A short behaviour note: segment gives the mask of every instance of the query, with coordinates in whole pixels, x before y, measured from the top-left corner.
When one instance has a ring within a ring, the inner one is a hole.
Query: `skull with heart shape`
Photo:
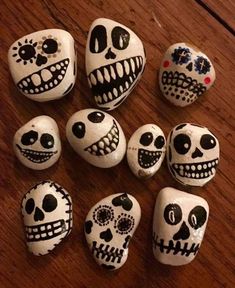
[[[91,26],[88,37],[86,49],[86,69],[89,86],[91,87],[97,106],[105,110],[112,110],[119,106],[127,97],[133,89],[142,75],[146,61],[145,53],[143,45],[140,39],[135,33],[125,26],[109,19],[99,18],[94,21]]]
[[[71,198],[66,190],[58,184],[48,180],[49,181],[44,181],[36,185],[25,194],[21,206],[27,245],[30,252],[37,256],[48,254],[51,251],[66,237],[70,234],[72,227],[72,202]]]
[[[139,223],[141,215],[140,207],[136,199],[130,195],[125,193],[123,194],[117,194],[111,195],[103,199],[93,206],[86,217],[85,228],[85,234],[88,245],[94,258],[98,264],[107,269],[112,270],[118,269],[126,262],[128,255],[128,247],[130,240],[134,233]]]

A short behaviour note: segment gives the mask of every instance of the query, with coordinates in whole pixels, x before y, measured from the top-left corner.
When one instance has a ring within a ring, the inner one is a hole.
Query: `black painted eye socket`
[[[93,219],[97,225],[98,224],[100,226],[104,226],[114,219],[114,213],[113,208],[107,205],[100,205],[94,210],[93,215]]]
[[[195,71],[199,73],[197,74],[205,74],[209,72],[210,70],[211,65],[209,61],[205,58],[201,56],[198,56],[196,60],[195,61],[194,65],[195,67]]]
[[[114,229],[115,227],[117,233],[121,234],[121,235],[130,233],[133,229],[134,228],[135,222],[134,218],[130,215],[123,213],[121,213],[115,221],[114,225]]]
[[[94,53],[101,53],[107,46],[107,39],[106,28],[102,25],[98,25],[94,27],[91,33],[90,41],[89,46],[91,52]]]
[[[164,218],[166,222],[170,225],[175,225],[179,223],[181,221],[182,217],[182,211],[179,205],[177,204],[169,204],[165,207],[164,214]]]
[[[163,136],[158,136],[155,140],[154,145],[157,149],[161,149],[164,145],[165,144],[165,140]]]
[[[75,123],[74,123],[72,127],[72,131],[75,136],[80,139],[84,137],[86,131],[85,126],[86,125],[82,122],[77,122]]]
[[[101,123],[103,120],[105,116],[104,113],[98,111],[90,113],[87,117],[89,120],[90,121],[94,123]]]
[[[151,144],[153,140],[153,134],[151,132],[147,132],[143,134],[142,133],[140,140],[139,139],[140,144],[144,145],[142,146],[147,146]]]
[[[115,27],[114,27],[111,34],[113,46],[117,49],[119,50],[123,50],[127,48],[129,44],[130,39],[130,35],[128,31],[127,32],[124,28],[117,26]]]
[[[36,51],[33,45],[29,44],[26,44],[20,47],[18,52],[20,57],[24,60],[30,60],[32,58],[36,55]]]
[[[189,136],[185,134],[178,134],[174,139],[173,141],[175,150],[180,154],[182,155],[186,154],[189,150],[191,146],[191,141]]]
[[[52,148],[54,145],[54,137],[51,135],[47,133],[43,133],[40,139],[40,141],[41,145],[45,148],[48,149]]]
[[[42,207],[45,212],[51,212],[55,210],[57,206],[57,200],[52,194],[49,194],[45,195],[45,196],[43,200]]]
[[[25,211],[28,213],[26,214],[31,214],[33,211],[35,207],[35,203],[33,199],[31,198],[29,199],[28,199],[25,205]]]
[[[38,137],[38,133],[35,131],[32,130],[22,135],[21,139],[21,143],[26,146],[34,144],[37,141]]]
[[[188,217],[188,221],[191,227],[195,229],[197,229],[203,226],[207,218],[207,212],[204,207],[200,206],[195,206],[190,212]]]
[[[52,54],[56,52],[57,52],[58,48],[58,44],[56,40],[52,39],[47,39],[43,42],[42,46],[42,50],[46,53],[48,54]]]
[[[188,63],[191,59],[191,53],[189,49],[188,48],[184,48],[180,47],[175,49],[171,56],[172,56],[172,59],[175,64],[179,64],[180,65]]]
[[[212,135],[208,134],[203,134],[205,135],[202,135],[200,142],[201,147],[206,150],[208,150],[214,148],[216,145],[216,140]]]

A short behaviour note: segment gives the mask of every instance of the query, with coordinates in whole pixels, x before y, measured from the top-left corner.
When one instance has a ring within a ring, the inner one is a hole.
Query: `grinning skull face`
[[[86,49],[86,70],[89,86],[91,87],[97,106],[106,110],[111,110],[117,107],[126,99],[137,83],[143,73],[146,60],[143,44],[135,33],[125,26],[117,22],[103,18],[98,18],[91,25],[88,37]]]
[[[175,266],[187,264],[193,260],[197,253],[201,245],[206,227],[209,214],[209,208],[207,203],[203,198],[168,187],[161,190],[158,195],[156,202],[153,221],[153,252],[156,259],[162,263]]]
[[[14,81],[20,91],[27,97],[33,100],[41,102],[57,99],[62,97],[70,91],[74,85],[76,77],[76,53],[74,44],[74,40],[70,33],[59,29],[49,29],[32,33],[21,38],[11,45],[8,54],[8,60],[11,73]]]
[[[175,105],[183,107],[192,103],[206,91],[210,88],[215,80],[215,71],[213,65],[208,57],[197,48],[195,46],[184,43],[178,43],[169,47],[165,54],[161,65],[159,77],[160,88],[164,96]]]
[[[98,264],[107,269],[112,270],[118,269],[126,262],[128,255],[128,245],[139,223],[141,215],[141,212],[139,204],[135,198],[128,194],[124,193],[125,194],[115,194],[107,197],[98,202],[95,206],[93,206],[86,217],[85,228],[85,234],[87,242],[95,260]]]
[[[142,178],[148,178],[152,176],[157,172],[161,165],[165,155],[165,137],[162,130],[156,125],[152,124],[147,124],[142,126],[134,132],[130,139],[128,143],[127,154],[127,158],[129,166],[132,171],[137,177]]]
[[[167,157],[168,167],[172,175],[176,180],[185,185],[198,186],[202,186],[212,179],[215,175],[217,166],[219,161],[219,143],[217,138],[205,127],[193,124],[185,123],[174,127],[167,138]]]
[[[34,186],[30,191],[26,193],[22,201],[22,212],[27,245],[30,252],[37,256],[45,255],[52,251],[61,241],[64,238],[71,232],[72,226],[72,202],[68,192],[59,185],[49,180],[48,181],[44,181]]]
[[[118,164],[124,157],[126,150],[126,140],[121,127],[117,121],[110,115],[99,110],[91,109],[84,109],[74,114],[69,120],[66,127],[66,133],[68,141],[76,152],[89,163],[97,167],[106,168],[112,167]]]
[[[18,130],[15,134],[13,142],[13,147],[16,155],[20,162],[27,167],[36,170],[42,170],[48,168],[58,161],[61,154],[61,144],[58,127],[55,121],[51,117],[43,115],[34,118],[28,122]]]

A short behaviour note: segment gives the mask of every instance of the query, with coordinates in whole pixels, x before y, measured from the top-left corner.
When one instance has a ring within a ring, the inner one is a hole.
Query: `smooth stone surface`
[[[165,137],[162,130],[157,125],[153,124],[146,124],[137,129],[133,134],[130,139],[127,146],[127,159],[129,166],[132,171],[138,178],[142,178],[144,179],[152,177],[156,173],[160,167],[163,161],[165,156],[166,146],[166,142]]]
[[[161,64],[159,76],[159,83],[161,91],[165,97],[167,99],[176,106],[184,107],[192,103],[211,87],[214,82],[216,77],[213,65],[208,57],[196,47],[190,44],[184,43],[178,43],[169,47],[164,56]]]
[[[124,157],[126,150],[126,140],[122,129],[117,120],[107,113],[96,109],[85,109],[79,111],[72,115],[67,124],[66,129],[66,135],[69,142],[75,151],[84,159],[92,165],[102,168],[108,168],[117,165]]]
[[[93,206],[86,217],[85,227],[85,235],[90,250],[96,262],[103,267],[109,270],[114,270],[119,268],[126,262],[128,255],[128,247],[131,239],[139,223],[141,216],[141,210],[139,204],[135,198],[127,193],[120,193],[111,195],[103,199]]]
[[[20,162],[27,167],[36,170],[41,170],[46,169],[50,167],[57,162],[61,154],[61,143],[60,139],[59,130],[55,120],[48,116],[43,115],[34,118],[28,122],[17,131],[14,136],[13,143],[13,148],[16,155]]]
[[[45,255],[52,251],[64,238],[68,236],[71,231],[73,222],[72,217],[72,202],[71,198],[66,190],[58,184],[49,180],[47,180],[36,185],[25,194],[21,206],[25,231],[27,245],[30,252],[37,256]]]
[[[170,187],[166,187],[160,191],[157,197],[155,206],[153,222],[153,252],[156,259],[161,263],[176,266],[188,264],[195,258],[201,245],[205,231],[209,214],[209,210],[208,203],[202,198]]]
[[[58,99],[66,95],[74,87],[77,71],[77,58],[75,48],[74,39],[69,32],[59,29],[48,29],[46,30],[38,31],[24,36],[13,43],[9,49],[8,54],[8,61],[11,74],[16,85],[21,93],[32,100],[41,102]]]
[[[110,19],[100,18],[94,21],[91,25],[88,36],[86,48],[86,71],[88,79],[88,83],[92,91],[97,106],[105,110],[112,110],[116,108],[127,98],[141,77],[145,67],[146,59],[143,43],[135,33],[127,27]]]
[[[173,128],[169,134],[167,141],[167,159],[168,167],[173,177],[181,184],[195,186],[203,186],[215,176],[220,157],[220,151],[219,142],[215,135],[206,128],[197,124],[182,123]]]

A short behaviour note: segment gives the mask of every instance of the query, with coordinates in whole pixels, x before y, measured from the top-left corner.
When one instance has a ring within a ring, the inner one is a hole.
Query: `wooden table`
[[[91,288],[96,287],[134,287],[235,287],[234,202],[234,172],[235,168],[234,131],[235,124],[234,115],[235,80],[234,19],[235,6],[233,0],[217,0],[200,1],[186,0],[124,1],[104,1],[100,0],[82,1],[48,0],[32,1],[2,0],[0,4],[1,65],[0,70],[1,99],[0,110],[0,172],[0,201],[1,205],[0,220],[0,288],[15,287],[87,287]],[[143,41],[147,55],[147,65],[141,81],[128,99],[111,114],[118,119],[124,130],[127,138],[140,126],[147,123],[157,123],[167,134],[177,123],[192,122],[207,126],[218,136],[221,147],[221,161],[215,179],[203,188],[192,188],[186,190],[204,197],[210,205],[210,214],[208,226],[200,252],[191,264],[180,267],[165,266],[157,262],[152,255],[151,239],[152,217],[156,196],[161,188],[168,186],[185,189],[172,179],[165,163],[154,177],[146,181],[136,179],[129,169],[126,160],[112,169],[104,170],[93,167],[78,157],[66,141],[65,126],[68,119],[75,111],[94,106],[85,75],[84,58],[87,32],[92,21],[99,17],[107,17],[120,22],[134,30]],[[47,28],[61,28],[69,31],[75,38],[78,50],[78,75],[75,87],[69,95],[60,100],[41,104],[28,99],[18,92],[10,76],[7,61],[7,52],[10,45],[18,38],[29,33]],[[142,207],[142,217],[139,227],[130,244],[128,261],[119,271],[109,272],[97,266],[87,247],[83,231],[83,225],[87,212],[97,201],[111,194],[127,191],[136,197]],[[74,225],[72,233],[67,240],[48,256],[36,257],[27,253],[25,243],[20,210],[22,196],[31,186],[44,179],[51,179],[63,185],[70,193],[73,199],[74,217]],[[189,42],[201,48],[211,59],[215,66],[217,77],[215,84],[205,96],[187,108],[182,109],[170,105],[160,94],[157,75],[163,53],[170,45],[182,41]],[[12,148],[13,135],[18,128],[32,118],[43,114],[53,117],[59,125],[63,144],[63,152],[60,162],[47,170],[39,172],[27,169],[16,160]]]

